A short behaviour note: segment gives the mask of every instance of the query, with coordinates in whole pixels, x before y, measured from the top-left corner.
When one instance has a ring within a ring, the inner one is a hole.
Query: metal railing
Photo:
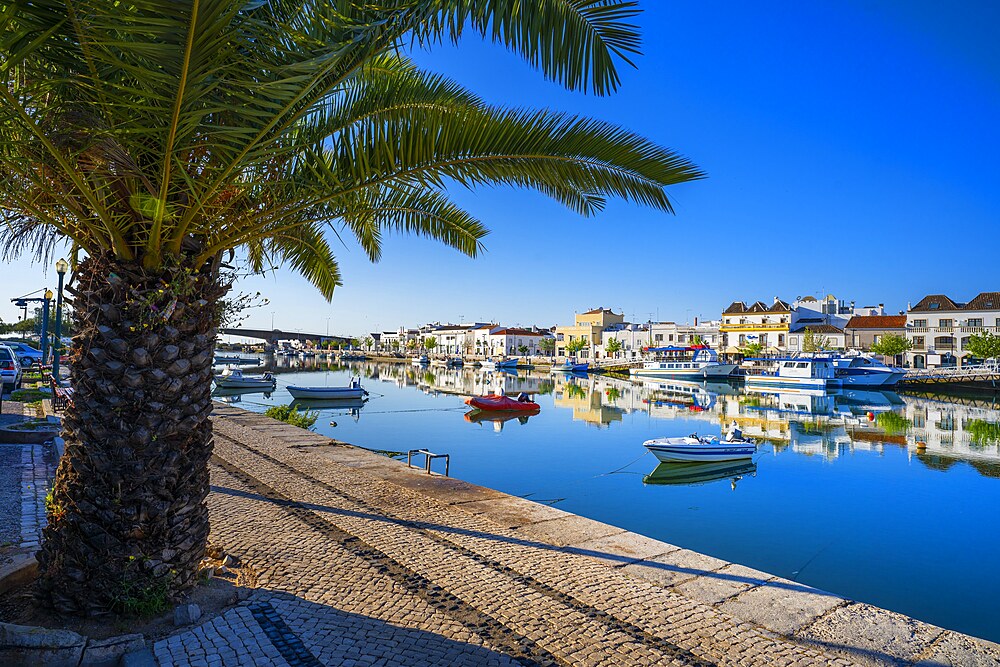
[[[431,464],[434,459],[445,458],[445,476],[450,477],[450,454],[437,454],[425,449],[416,449],[407,451],[407,464],[408,468],[412,468],[411,459],[414,454],[422,454],[425,456],[424,469],[427,474],[431,474]]]

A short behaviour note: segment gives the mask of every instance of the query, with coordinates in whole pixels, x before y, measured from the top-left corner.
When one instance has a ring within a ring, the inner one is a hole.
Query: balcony
[[[927,326],[922,327],[908,326],[907,329],[908,332],[919,333],[926,333],[930,330]]]

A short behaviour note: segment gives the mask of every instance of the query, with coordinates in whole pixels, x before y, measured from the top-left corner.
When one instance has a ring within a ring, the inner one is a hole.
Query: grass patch
[[[12,392],[10,396],[10,400],[25,403],[40,402],[41,400],[51,398],[51,392],[39,389],[19,389]]]
[[[295,407],[288,405],[269,407],[265,412],[266,416],[282,421],[291,425],[306,429],[310,429],[314,425],[318,418],[320,412],[307,410],[300,413]]]

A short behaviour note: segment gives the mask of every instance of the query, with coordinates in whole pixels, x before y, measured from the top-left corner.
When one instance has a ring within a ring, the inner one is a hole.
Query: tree
[[[436,337],[432,336],[428,336],[428,337],[424,339],[424,348],[429,352],[435,349],[438,343]]]
[[[1000,336],[988,331],[971,335],[964,348],[975,357],[982,359],[992,359],[1000,357]]]
[[[758,357],[763,353],[764,347],[762,343],[756,342],[751,343],[746,343],[741,349],[743,356],[749,358]]]
[[[589,346],[588,341],[582,337],[571,340],[566,346],[567,351],[572,355],[575,355],[585,348]]]
[[[802,350],[805,352],[815,352],[827,349],[829,342],[827,337],[816,333],[807,327],[804,332],[802,340]]]
[[[397,339],[395,339],[391,341],[391,345],[392,350],[397,351],[399,350],[400,346],[400,341]]]
[[[539,343],[539,348],[547,355],[551,355],[554,351],[556,346],[556,342],[554,338],[546,337],[541,339]]]
[[[371,350],[374,346],[374,339],[370,336],[364,338],[363,343],[366,350]]]
[[[78,313],[71,378],[76,393],[63,421],[66,452],[57,472],[39,559],[38,599],[64,613],[94,614],[123,609],[121,590],[176,595],[193,585],[208,535],[208,461],[212,452],[210,380],[220,300],[235,280],[224,268],[235,255],[256,273],[284,264],[304,275],[328,300],[343,280],[329,238],[353,238],[372,261],[380,259],[382,236],[395,230],[431,237],[473,257],[480,252],[486,227],[448,198],[447,183],[512,185],[537,189],[584,215],[597,214],[612,196],[671,212],[667,187],[704,176],[693,164],[676,154],[609,123],[566,114],[494,107],[451,81],[419,70],[399,47],[458,40],[467,29],[507,46],[566,88],[609,94],[619,85],[616,63],[639,50],[631,2],[538,0],[528,6],[513,0],[319,0],[126,2],[52,0],[3,4],[0,47],[0,242],[7,254],[46,253],[66,241],[75,249],[69,291]]]
[[[620,340],[616,338],[611,338],[605,345],[605,349],[608,355],[615,355],[622,350],[622,344]]]
[[[895,357],[908,351],[912,346],[911,342],[904,336],[890,333],[882,336],[872,344],[871,349],[872,352],[883,357]]]
[[[527,345],[521,344],[518,348],[519,353],[523,356],[523,355],[527,355],[529,351],[529,349]]]
[[[417,342],[416,339],[411,339],[406,342],[406,348],[411,351],[415,350],[417,346]]]
[[[704,340],[701,335],[694,335],[690,340],[690,346],[698,346],[705,345]]]

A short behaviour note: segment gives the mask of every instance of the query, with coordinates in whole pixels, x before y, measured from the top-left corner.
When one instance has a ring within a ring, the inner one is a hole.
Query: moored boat
[[[777,365],[776,370],[756,375],[746,375],[746,387],[755,389],[778,388],[796,388],[818,390],[841,387],[841,380],[836,377],[835,369],[832,358],[815,358],[793,357],[785,359],[776,359]]]
[[[504,395],[499,395],[491,394],[484,396],[479,396],[471,397],[465,401],[466,404],[483,411],[531,412],[536,412],[540,410],[540,406],[536,403],[529,400],[516,400]]]
[[[417,357],[413,357],[411,360],[411,364],[415,366],[426,366],[430,363],[429,359],[426,355],[422,355]]]
[[[702,437],[693,434],[685,437],[667,437],[648,440],[643,443],[644,447],[662,462],[711,462],[737,460],[751,458],[756,450],[756,442],[741,437],[722,439],[716,436]]]
[[[276,380],[269,372],[262,375],[244,375],[241,369],[235,368],[229,368],[220,375],[215,378],[216,387],[222,389],[265,388],[274,389],[276,386]]]
[[[655,348],[648,351],[655,352],[674,352],[695,351],[691,359],[658,360],[645,362],[641,368],[630,368],[630,375],[645,377],[655,377],[685,379],[719,379],[726,378],[733,374],[738,368],[736,364],[721,364],[718,360],[718,355],[715,350],[707,348],[698,349],[690,348]]]
[[[832,360],[835,371],[835,377],[840,380],[843,386],[866,387],[893,387],[901,381],[905,375],[905,370],[888,366],[880,361],[863,355],[836,357]]]
[[[558,364],[554,364],[551,369],[552,372],[579,373],[586,373],[589,369],[589,363],[579,363],[574,360],[568,359],[563,362]]]
[[[287,388],[290,395],[295,399],[318,400],[343,399],[354,399],[361,398],[368,395],[368,392],[361,386],[360,379],[352,379],[349,385],[336,387],[310,387],[290,385]]]

